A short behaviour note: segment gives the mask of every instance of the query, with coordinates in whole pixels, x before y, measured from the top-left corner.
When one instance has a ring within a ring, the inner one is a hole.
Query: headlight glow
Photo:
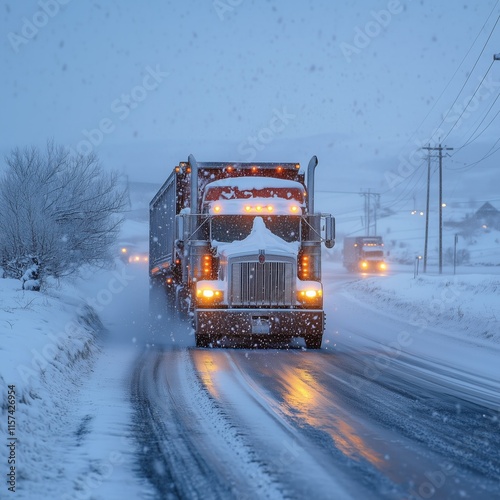
[[[317,282],[311,281],[298,281],[298,287],[297,298],[304,306],[317,308],[318,307],[322,307],[322,298],[323,294],[321,284]]]
[[[224,297],[224,291],[217,288],[217,282],[204,281],[200,281],[197,285],[196,292],[196,298],[199,305],[210,305],[219,303],[223,301]]]

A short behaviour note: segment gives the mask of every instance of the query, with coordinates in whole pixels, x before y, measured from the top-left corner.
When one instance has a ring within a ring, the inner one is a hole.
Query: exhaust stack
[[[315,169],[318,163],[317,157],[315,154],[311,159],[308,165],[307,172],[307,187],[308,191],[307,202],[307,206],[308,214],[311,215],[314,213],[314,175]]]
[[[197,202],[198,204],[198,166],[197,162],[192,154],[189,154],[188,160],[191,170],[191,180],[190,184],[191,196],[191,214],[196,214],[198,211]]]

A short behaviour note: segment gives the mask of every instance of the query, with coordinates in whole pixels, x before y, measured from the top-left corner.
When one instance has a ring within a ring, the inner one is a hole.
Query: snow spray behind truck
[[[197,347],[213,345],[222,337],[257,336],[288,339],[292,337],[303,337],[308,348],[319,349],[321,345],[325,322],[321,276],[321,242],[331,249],[335,242],[335,221],[331,215],[314,213],[314,174],[318,161],[315,155],[308,164],[307,176],[296,163],[253,163],[197,162],[191,154],[188,161],[179,163],[150,203],[150,278],[165,287],[168,299],[180,315],[192,317]]]
[[[387,270],[387,265],[384,259],[384,245],[381,236],[359,236],[355,237],[345,237],[343,251],[343,264],[348,270],[353,272],[357,271],[366,272],[382,272]]]

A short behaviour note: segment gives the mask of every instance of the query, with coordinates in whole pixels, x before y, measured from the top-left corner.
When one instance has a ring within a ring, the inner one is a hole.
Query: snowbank
[[[498,363],[500,352],[500,276],[474,274],[470,275],[464,274],[455,276],[429,275],[413,277],[412,273],[403,273],[386,276],[364,276],[359,280],[341,283],[336,295],[332,298],[338,311],[336,329],[326,341],[360,353],[366,377],[373,380],[384,375],[403,384],[414,384],[442,394],[455,395],[458,399],[500,411],[500,381]],[[350,320],[354,314],[356,321]]]
[[[95,355],[98,351],[97,334],[102,328],[100,321],[92,308],[75,299],[76,294],[68,287],[43,293],[21,289],[21,281],[10,279],[0,279],[0,433],[4,445],[11,436],[16,438],[12,447],[0,446],[0,462],[5,468],[9,458],[15,458],[16,492],[20,498],[27,498],[27,492],[33,491],[32,485],[44,485],[57,484],[64,476],[64,463],[59,455],[55,460],[57,445],[71,427],[66,420],[73,396],[82,376],[90,372]],[[8,410],[14,410],[7,405],[8,390],[15,394],[15,411],[10,411],[10,416],[15,418],[8,427]],[[50,485],[44,492],[40,492],[40,498],[50,498]],[[4,481],[2,488],[7,488]]]
[[[366,303],[390,313],[405,317],[413,324],[421,329],[429,327],[443,329],[458,337],[482,339],[500,345],[500,276],[488,276],[477,274],[450,276],[420,275],[415,278],[409,273],[381,277],[374,277],[346,284],[345,289],[356,295]]]

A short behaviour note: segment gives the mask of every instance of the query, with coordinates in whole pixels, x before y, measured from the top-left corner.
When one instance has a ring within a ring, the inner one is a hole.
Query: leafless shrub
[[[15,148],[6,159],[7,169],[0,181],[0,250],[1,264],[7,276],[21,278],[34,261],[40,267],[40,277],[50,275],[57,277],[75,274],[84,263],[100,267],[110,259],[110,248],[116,239],[127,199],[126,192],[116,173],[103,171],[96,155],[71,155],[68,150],[49,142],[44,151],[35,147]]]

